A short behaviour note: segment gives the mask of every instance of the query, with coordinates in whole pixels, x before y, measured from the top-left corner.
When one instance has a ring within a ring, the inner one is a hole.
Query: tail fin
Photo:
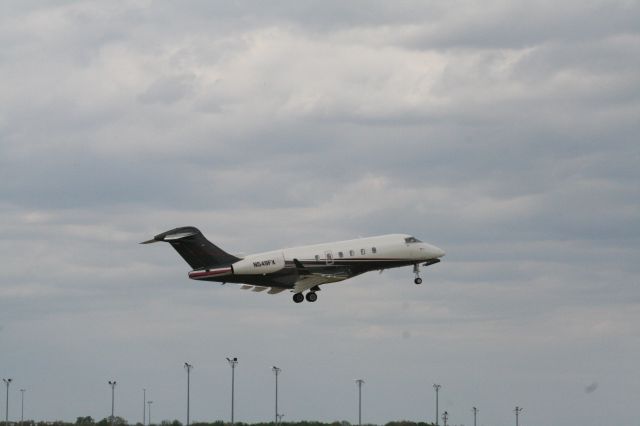
[[[222,265],[228,265],[237,261],[240,259],[224,251],[207,240],[197,228],[193,227],[181,227],[156,235],[153,239],[140,243],[147,244],[162,241],[169,242],[172,246],[194,270],[209,267],[214,267]]]

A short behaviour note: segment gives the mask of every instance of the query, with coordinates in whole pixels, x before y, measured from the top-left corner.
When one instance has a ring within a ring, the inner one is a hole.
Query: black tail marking
[[[241,259],[226,252],[210,242],[204,236],[197,228],[188,226],[176,228],[157,235],[151,240],[146,241],[140,244],[145,244],[162,241],[169,242],[172,246],[194,270],[212,267],[227,266]]]

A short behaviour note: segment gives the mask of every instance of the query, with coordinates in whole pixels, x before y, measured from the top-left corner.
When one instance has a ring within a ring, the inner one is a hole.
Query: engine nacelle
[[[248,256],[241,260],[232,264],[233,272],[236,275],[247,275],[266,274],[276,272],[284,268],[285,264],[284,256],[282,251],[274,251]]]

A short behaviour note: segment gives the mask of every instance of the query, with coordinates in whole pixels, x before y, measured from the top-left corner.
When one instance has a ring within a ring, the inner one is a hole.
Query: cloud
[[[186,96],[190,91],[190,82],[191,78],[188,76],[176,76],[174,77],[170,77],[163,80],[156,81],[143,93],[139,97],[140,101],[144,103],[172,103],[178,101]]]
[[[596,391],[598,387],[598,383],[596,382],[594,382],[589,385],[585,387],[585,393],[589,394],[594,392]]]
[[[424,419],[424,382],[443,381],[451,406],[479,406],[487,423],[504,422],[515,404],[549,409],[527,411],[531,423],[600,424],[612,420],[588,409],[577,419],[574,411],[552,409],[560,394],[573,407],[584,402],[568,392],[588,374],[618,384],[619,394],[598,391],[602,406],[617,407],[615,422],[630,423],[634,384],[630,380],[638,347],[633,327],[638,321],[638,167],[638,6],[633,2],[504,3],[434,2],[278,2],[270,4],[193,2],[188,6],[144,1],[125,3],[16,3],[3,6],[0,29],[0,190],[2,275],[0,279],[1,347],[8,349],[1,368],[39,392],[56,397],[33,402],[34,419],[104,417],[105,378],[119,376],[122,415],[135,422],[139,407],[130,402],[142,386],[152,390],[159,419],[180,417],[182,366],[187,359],[194,363],[194,419],[224,419],[227,397],[225,356],[239,355],[240,419],[255,422],[270,413],[271,365],[282,365],[287,419],[351,419],[354,376],[367,379],[367,421],[379,423],[398,418]],[[316,304],[293,305],[286,294],[274,296],[244,292],[231,285],[205,285],[187,280],[188,267],[167,245],[139,246],[138,241],[182,224],[198,226],[208,238],[231,252],[249,252],[391,232],[409,232],[448,251],[443,263],[425,269],[423,286],[414,286],[409,268],[370,274],[324,288]]]

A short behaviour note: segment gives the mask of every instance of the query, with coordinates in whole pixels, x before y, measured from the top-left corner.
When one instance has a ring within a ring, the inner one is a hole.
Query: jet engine
[[[284,256],[282,251],[271,251],[273,252],[262,253],[246,257],[232,264],[233,273],[236,275],[262,275],[277,272],[285,267],[285,263]]]

